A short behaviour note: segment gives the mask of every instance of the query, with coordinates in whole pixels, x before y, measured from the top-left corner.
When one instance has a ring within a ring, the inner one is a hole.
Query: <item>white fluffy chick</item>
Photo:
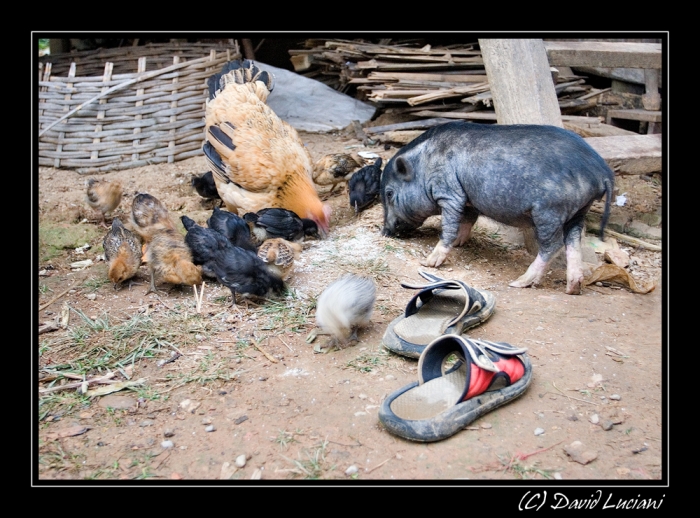
[[[376,287],[374,282],[371,278],[352,274],[346,274],[328,285],[317,300],[316,319],[317,326],[322,329],[322,334],[327,334],[331,336],[331,345],[342,347],[346,346],[352,341],[357,341],[357,330],[369,324],[376,297]]]

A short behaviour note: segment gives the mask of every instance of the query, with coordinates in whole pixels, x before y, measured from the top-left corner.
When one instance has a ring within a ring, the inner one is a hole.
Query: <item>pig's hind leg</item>
[[[584,277],[583,272],[583,268],[581,244],[582,235],[585,222],[584,214],[575,217],[564,226],[564,240],[566,248],[567,274],[567,294],[580,294]]]
[[[534,261],[531,263],[526,272],[517,279],[509,284],[509,286],[521,288],[538,285],[545,273],[547,266],[558,250],[562,247],[564,234],[561,223],[555,219],[544,216],[538,219],[533,217],[538,246],[538,253]]]

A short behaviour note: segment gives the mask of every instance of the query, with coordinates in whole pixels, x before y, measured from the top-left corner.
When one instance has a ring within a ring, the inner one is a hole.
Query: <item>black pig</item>
[[[601,240],[609,215],[615,175],[600,155],[575,133],[554,126],[538,125],[490,125],[457,121],[431,128],[397,152],[386,165],[381,180],[381,199],[384,210],[383,235],[401,235],[420,226],[429,216],[443,214],[440,241],[430,255],[421,264],[436,268],[443,263],[452,247],[465,244],[480,213],[506,225],[534,228],[539,248],[538,254],[525,273],[509,285],[515,287],[528,287],[539,283],[549,262],[562,246],[566,245],[567,271],[567,294],[579,294],[583,280],[581,241],[585,215],[594,201],[605,197],[605,208],[600,231]]]

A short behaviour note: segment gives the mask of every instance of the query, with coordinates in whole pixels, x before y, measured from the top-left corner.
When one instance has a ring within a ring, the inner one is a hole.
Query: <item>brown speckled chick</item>
[[[91,178],[86,181],[86,200],[89,206],[94,210],[99,212],[101,217],[100,224],[108,229],[105,219],[105,215],[117,208],[121,201],[123,192],[121,183],[116,181],[100,180]]]
[[[363,164],[350,154],[340,153],[325,155],[315,162],[312,175],[314,183],[318,185],[333,185],[329,192],[332,193],[336,186],[341,183],[346,182],[350,179],[354,172],[361,168]]]
[[[138,193],[133,199],[131,215],[131,225],[135,232],[140,235],[145,243],[150,242],[154,235],[163,230],[176,230],[177,227],[168,210],[162,202],[150,194],[144,193]]]
[[[116,289],[125,281],[135,276],[141,264],[142,251],[141,248],[142,243],[140,237],[136,234],[125,228],[120,219],[115,217],[112,222],[111,228],[102,241],[106,260],[108,264],[108,276]]]
[[[262,259],[271,273],[285,280],[289,278],[295,260],[299,258],[302,248],[301,243],[291,242],[281,238],[272,238],[264,241],[258,249],[257,255]]]

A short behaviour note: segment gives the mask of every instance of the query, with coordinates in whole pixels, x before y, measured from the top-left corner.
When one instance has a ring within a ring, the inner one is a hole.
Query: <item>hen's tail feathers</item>
[[[221,72],[213,75],[208,78],[207,82],[209,90],[209,99],[211,100],[217,95],[218,91],[223,90],[226,85],[233,82],[237,84],[252,83],[259,81],[263,83],[269,92],[272,92],[274,85],[274,76],[268,72],[262,70],[252,61],[247,59],[242,61],[239,60],[227,62],[222,68]]]

